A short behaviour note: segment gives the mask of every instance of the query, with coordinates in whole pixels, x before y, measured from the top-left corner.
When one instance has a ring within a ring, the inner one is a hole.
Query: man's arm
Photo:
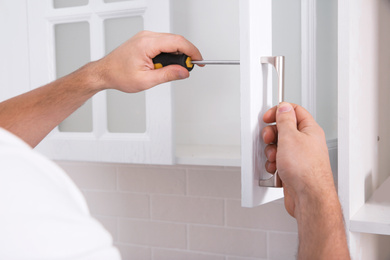
[[[55,127],[95,94],[102,90],[109,89],[115,89],[129,93],[133,93],[145,90],[162,83],[174,80],[187,78],[190,74],[186,69],[178,65],[172,65],[154,71],[152,59],[162,52],[175,53],[184,53],[196,60],[202,60],[201,55],[197,48],[183,37],[177,35],[144,31],[136,35],[100,60],[89,63],[78,70],[66,76],[44,86],[0,103],[0,126],[15,134],[34,147]]]
[[[332,174],[324,132],[307,111],[300,106],[283,103],[276,107],[272,108],[265,114],[263,119],[267,123],[276,122],[276,126],[268,126],[264,129],[262,134],[264,141],[268,145],[265,150],[267,157],[266,168],[268,172],[273,172],[277,169],[283,183],[285,198],[285,206],[290,215],[296,218],[298,225],[299,240],[298,259],[350,259],[346,238],[341,207],[335,187]]]

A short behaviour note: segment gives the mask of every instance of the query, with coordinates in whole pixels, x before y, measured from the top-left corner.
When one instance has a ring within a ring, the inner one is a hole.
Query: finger
[[[156,56],[162,52],[171,53],[183,53],[191,57],[192,60],[203,60],[202,56],[199,50],[189,41],[184,37],[180,35],[171,34],[167,33],[156,33],[154,38],[155,40],[154,44],[158,48],[153,48],[150,54],[150,59]]]
[[[276,122],[276,116],[277,108],[280,106],[275,106],[266,111],[266,112],[263,116],[263,121],[266,123],[272,123]],[[298,105],[293,103],[290,103],[293,107],[295,111],[298,108],[303,108]]]
[[[189,77],[189,71],[183,67],[179,65],[170,65],[165,67],[148,71],[147,73],[148,73],[147,77],[150,81],[150,85],[153,86],[167,82],[171,81],[176,80],[184,79]]]
[[[300,106],[297,106],[295,109],[296,116],[297,120],[297,126],[299,131],[304,132],[306,131],[306,129],[314,127],[319,127],[317,123],[312,116],[307,110]]]
[[[276,169],[276,162],[271,162],[267,161],[265,164],[265,168],[268,173],[275,173]]]
[[[263,120],[264,122],[270,124],[268,123],[272,123],[276,122],[276,114],[277,106],[275,106],[266,111],[264,115],[263,116]]]
[[[276,160],[277,146],[273,144],[274,145],[270,145],[266,146],[265,151],[264,151],[268,161],[271,162],[275,162]]]
[[[262,135],[264,143],[267,144],[276,143],[277,141],[277,129],[276,125],[271,125],[264,127],[262,131]]]
[[[292,131],[297,129],[301,132],[305,132],[307,128],[308,129],[312,129],[312,127],[320,129],[320,128],[314,119],[308,111],[302,107],[298,105],[285,102],[282,102],[276,109],[276,113],[275,115],[278,127],[278,132],[280,135],[281,127],[287,131]],[[290,110],[291,106],[293,109]]]
[[[297,131],[297,120],[294,108],[291,104],[286,102],[281,102],[277,108],[276,115],[276,122],[279,136],[284,136],[287,134],[293,133],[293,132]]]

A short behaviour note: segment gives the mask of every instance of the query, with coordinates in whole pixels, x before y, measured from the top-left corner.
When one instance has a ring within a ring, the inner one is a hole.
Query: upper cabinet
[[[170,0],[103,1],[98,0],[80,1],[46,0],[35,2],[28,1],[28,18],[30,69],[30,79],[32,88],[38,87],[72,72],[91,60],[96,60],[101,58],[139,31],[146,30],[161,32],[170,32]],[[170,82],[162,86],[137,94],[126,94],[111,90],[102,92],[96,95],[57,127],[37,148],[52,159],[135,163],[172,164],[174,160],[173,148],[172,109],[172,103]]]

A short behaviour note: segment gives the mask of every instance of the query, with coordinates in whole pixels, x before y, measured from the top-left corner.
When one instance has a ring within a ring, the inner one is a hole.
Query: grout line
[[[150,194],[149,196],[148,194],[149,204],[149,218],[150,220],[154,220],[152,216],[153,216],[152,202],[153,198],[151,197],[154,196]]]
[[[119,242],[120,240],[120,232],[119,223],[119,219],[120,218],[116,217],[116,235],[117,235],[116,239],[117,241],[115,242]]]
[[[183,249],[181,248],[163,247],[146,245],[122,242],[117,242],[116,241],[115,246],[129,246],[142,248],[151,250],[152,259],[155,259],[155,251],[158,250],[170,251],[174,252],[187,253],[192,253],[207,256],[221,257],[226,260],[230,258],[230,257],[235,258],[251,260],[257,259],[260,260],[265,260],[270,258],[261,258],[246,256],[230,254],[216,253],[207,251],[189,250]]]
[[[92,214],[93,217],[96,217],[117,218],[118,222],[120,219],[123,220],[137,221],[144,222],[151,222],[165,224],[169,224],[182,225],[180,226],[187,225],[197,227],[204,227],[221,229],[225,229],[246,231],[265,232],[269,232],[277,234],[286,234],[295,235],[299,233],[295,231],[285,231],[273,230],[257,228],[243,227],[228,226],[224,226],[224,224],[220,225],[215,224],[199,223],[185,222],[173,221],[157,219],[133,217],[119,216],[113,216],[97,214]]]
[[[190,248],[190,242],[189,238],[190,240],[189,231],[189,224],[186,224],[186,237],[187,241],[186,242],[186,247],[188,251]]]
[[[224,199],[223,210],[223,217],[224,227],[227,227],[227,199]]]
[[[194,195],[190,195],[179,193],[173,193],[175,194],[170,193],[166,193],[144,192],[135,191],[117,190],[105,190],[97,189],[83,188],[79,188],[82,190],[86,192],[91,192],[112,193],[130,194],[139,195],[153,195],[170,196],[194,198],[201,199],[222,200],[231,200],[240,202],[241,200],[238,198],[223,197],[222,195],[221,197],[215,196],[210,196]]]
[[[267,259],[270,259],[270,232],[267,232],[266,239],[266,243],[267,243],[266,247],[266,251]]]
[[[116,187],[115,187],[117,192],[118,190],[119,192],[119,171],[118,167],[115,167],[115,172],[116,182],[115,180]]]
[[[151,260],[154,260],[155,258],[155,249],[156,248],[152,247],[151,246],[150,251]]]
[[[236,255],[230,255],[226,256],[225,254],[220,254],[206,251],[188,250],[179,248],[163,247],[146,245],[130,243],[120,242],[114,244],[122,246],[130,246],[143,248],[147,249],[151,249],[152,252],[155,253],[154,251],[157,250],[163,250],[176,252],[185,253],[192,253],[204,255],[209,256],[230,257],[228,256],[237,257]],[[244,259],[254,259],[252,258],[237,256]]]
[[[186,183],[185,190],[185,194],[188,198],[189,194],[189,173],[188,169],[185,170],[186,178]]]

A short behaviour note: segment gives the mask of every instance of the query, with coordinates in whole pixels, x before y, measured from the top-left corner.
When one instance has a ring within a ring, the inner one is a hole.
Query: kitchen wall
[[[115,244],[121,252],[124,259],[150,260],[201,259],[233,260],[276,259],[295,259],[298,244],[297,227],[296,222],[284,209],[283,201],[278,201],[254,208],[241,208],[240,203],[240,168],[236,167],[169,166],[130,165],[122,164],[58,162],[83,192],[92,213],[113,236]]]

